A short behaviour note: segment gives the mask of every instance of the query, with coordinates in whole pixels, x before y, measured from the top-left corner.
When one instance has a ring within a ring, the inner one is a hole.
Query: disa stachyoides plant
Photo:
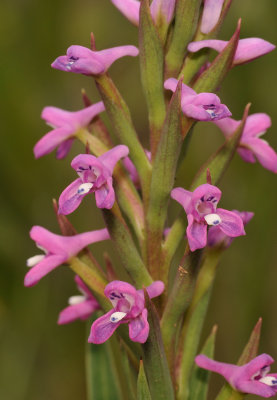
[[[89,347],[88,398],[96,400],[100,399],[204,400],[207,396],[210,370],[219,374],[228,381],[215,399],[220,400],[243,399],[248,392],[268,399],[277,393],[277,374],[270,374],[270,366],[274,360],[267,354],[257,355],[261,320],[256,325],[237,365],[213,361],[216,327],[213,328],[202,349],[198,348],[202,329],[218,264],[222,255],[236,237],[245,235],[245,227],[254,213],[240,210],[234,199],[233,210],[225,210],[219,183],[236,151],[245,162],[253,163],[257,161],[266,169],[277,174],[277,154],[261,137],[271,125],[270,117],[263,113],[249,115],[250,104],[246,106],[239,120],[234,119],[231,112],[216,93],[227,73],[238,65],[249,62],[273,50],[275,46],[260,38],[240,38],[240,19],[230,41],[216,39],[232,0],[111,0],[115,7],[132,23],[138,27],[138,47],[129,44],[98,51],[92,34],[90,48],[74,44],[51,64],[53,68],[61,71],[86,75],[89,84],[94,81],[99,92],[99,99],[93,105],[83,90],[84,107],[78,111],[67,111],[54,107],[44,107],[42,117],[52,129],[37,142],[34,148],[35,157],[39,158],[55,150],[58,159],[66,159],[75,139],[83,143],[84,151],[72,160],[71,166],[77,173],[76,179],[65,188],[55,206],[61,236],[40,226],[34,226],[29,234],[43,253],[27,259],[29,270],[25,277],[25,287],[35,285],[48,273],[65,263],[75,274],[75,281],[80,294],[69,299],[69,305],[60,312],[58,324],[67,324],[79,319],[93,318],[88,337]],[[143,148],[132,120],[131,112],[108,72],[114,62],[124,56],[138,57],[140,65],[141,81],[148,109],[149,131],[149,149]],[[224,135],[224,142],[196,173],[189,187],[174,187],[177,167],[185,156],[195,124],[208,121],[218,127]],[[85,196],[89,197],[103,215],[104,225],[93,231],[78,234],[66,216],[77,210]],[[111,241],[120,258],[120,266],[106,254],[105,265],[100,265],[87,246],[103,240]],[[180,211],[172,225],[167,224],[169,206],[175,203]],[[102,113],[106,113],[111,123],[113,137],[102,120]],[[213,59],[209,57],[210,48],[217,52]]]

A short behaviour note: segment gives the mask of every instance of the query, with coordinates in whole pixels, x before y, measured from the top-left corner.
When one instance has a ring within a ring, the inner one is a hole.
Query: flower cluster
[[[57,235],[40,226],[34,226],[29,235],[45,254],[33,256],[27,260],[28,271],[24,281],[25,286],[33,286],[58,266],[66,263],[74,272],[76,285],[81,294],[69,298],[69,305],[59,313],[58,324],[63,325],[74,321],[87,319],[96,311],[102,314],[92,323],[88,343],[100,344],[106,342],[120,325],[128,325],[129,338],[118,330],[122,343],[135,367],[130,376],[138,367],[138,354],[142,356],[147,379],[138,380],[138,397],[156,398],[160,391],[167,400],[188,398],[189,379],[195,357],[211,289],[220,257],[236,237],[245,235],[245,227],[255,213],[218,208],[222,193],[218,186],[219,181],[236,152],[248,163],[258,162],[265,168],[277,174],[277,153],[267,142],[260,138],[271,125],[271,118],[263,112],[248,116],[248,105],[241,120],[231,119],[232,113],[216,93],[223,79],[232,67],[251,61],[272,51],[276,46],[260,38],[239,39],[240,22],[230,41],[215,39],[231,2],[220,0],[175,1],[170,0],[110,0],[123,15],[139,28],[139,49],[131,44],[96,51],[93,35],[91,49],[77,45],[70,46],[65,55],[59,56],[51,65],[54,69],[84,75],[94,80],[102,100],[92,104],[87,100],[83,109],[71,112],[54,107],[44,107],[42,117],[53,129],[41,138],[34,147],[34,156],[39,158],[55,150],[58,159],[64,159],[68,154],[74,140],[80,140],[87,149],[74,157],[70,165],[79,176],[60,193],[57,217],[63,235]],[[269,374],[269,366],[274,360],[265,353],[240,366],[218,362],[199,354],[195,359],[197,366],[222,374],[235,391],[269,397],[277,394],[277,374]],[[139,55],[142,83],[149,114],[150,150],[145,150],[140,140],[128,106],[107,71],[121,57]],[[189,146],[189,139],[193,133],[193,127],[199,120],[217,125],[224,135],[225,142],[196,173],[190,190],[174,186],[178,166]],[[97,211],[102,211],[106,228],[77,234],[66,216],[74,212],[88,194],[94,194]],[[105,267],[87,250],[88,245],[110,239],[118,253],[119,261],[105,255]],[[173,203],[170,198],[177,201],[185,210],[187,221],[183,212],[166,228],[171,215],[167,209]],[[209,48],[215,50],[220,54],[209,62],[206,56]],[[113,135],[102,119],[103,112],[107,113]],[[181,247],[186,249],[181,258],[177,249]],[[167,90],[173,92],[169,103]],[[133,345],[129,339],[142,345]],[[187,352],[187,342],[191,347]]]

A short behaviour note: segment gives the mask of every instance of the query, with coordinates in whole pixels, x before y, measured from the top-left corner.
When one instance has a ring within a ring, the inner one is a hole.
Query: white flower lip
[[[117,312],[113,313],[110,317],[110,321],[113,323],[115,323],[121,320],[125,317],[127,313],[121,312]]]
[[[277,379],[275,377],[271,376],[266,376],[264,377],[260,379],[259,378],[259,382],[263,383],[269,386],[277,386]]]
[[[80,194],[85,194],[89,193],[89,192],[93,186],[93,183],[85,183],[81,184],[78,188],[77,193]]]
[[[44,259],[45,255],[35,255],[35,256],[28,258],[26,262],[27,267],[32,267],[36,265],[41,261]]]
[[[210,225],[214,226],[219,225],[222,221],[219,215],[214,213],[210,214],[208,214],[204,216],[204,218],[208,225]]]
[[[86,300],[86,297],[82,295],[77,295],[69,297],[68,301],[69,305],[74,305],[79,304]]]

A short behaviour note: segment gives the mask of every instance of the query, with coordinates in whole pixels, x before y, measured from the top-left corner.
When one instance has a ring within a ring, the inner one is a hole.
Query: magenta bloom
[[[267,398],[277,395],[277,374],[269,374],[270,366],[274,361],[272,357],[266,354],[261,354],[245,365],[239,366],[215,361],[203,355],[198,355],[194,360],[199,367],[218,373],[223,376],[234,389],[240,392],[248,394],[254,394],[266,398]]]
[[[78,319],[84,320],[90,317],[95,310],[101,309],[96,299],[94,298],[89,289],[78,275],[75,275],[75,281],[77,286],[82,295],[72,296],[68,299],[69,306],[60,312],[58,320],[58,324],[62,325],[63,324],[67,324],[72,322]]]
[[[75,256],[84,248],[90,244],[111,238],[110,237],[107,229],[102,229],[83,233],[72,236],[63,236],[55,234],[40,226],[34,226],[30,232],[30,236],[36,243],[37,247],[46,253],[43,255],[37,255],[32,257],[27,260],[27,266],[32,267],[25,277],[24,281],[24,285],[28,287],[36,284],[42,278],[60,265],[68,261],[71,257]]]
[[[238,45],[233,62],[233,66],[246,63],[251,61],[264,55],[274,50],[276,46],[262,39],[258,38],[248,38],[239,40]],[[228,43],[228,41],[218,40],[206,40],[194,42],[189,43],[188,48],[189,52],[197,52],[204,48],[210,48],[215,50],[220,53],[224,49]]]
[[[192,192],[186,190],[180,187],[176,188],[171,191],[171,197],[180,203],[183,207],[187,215],[188,221],[188,226],[186,232],[189,245],[191,252],[205,247],[207,243],[207,225],[216,226],[226,235],[232,237],[240,236],[245,234],[243,222],[240,216],[233,212],[223,209],[217,208],[217,205],[221,197],[221,191],[215,186],[208,184],[203,184],[198,187]]]
[[[67,50],[67,55],[58,57],[51,65],[53,68],[68,72],[72,72],[87,75],[100,75],[105,73],[108,69],[116,60],[125,56],[137,56],[139,51],[135,46],[121,46],[103,50],[99,51],[93,51],[85,47],[76,45],[71,45]]]
[[[247,117],[247,118],[240,142],[238,152],[245,162],[255,163],[257,159],[263,167],[277,174],[277,154],[269,145],[266,141],[260,138],[271,125],[271,119],[266,113],[257,113]],[[222,131],[227,138],[232,135],[239,125],[241,121],[238,121],[228,118],[223,121],[216,122],[216,124]]]
[[[211,226],[208,232],[207,243],[208,246],[211,247],[221,246],[224,248],[228,248],[231,244],[234,238],[226,235],[220,228],[219,226]],[[245,226],[246,226],[251,219],[253,218],[254,214],[253,212],[240,212],[236,210],[232,210],[232,212],[236,214],[242,219],[244,227]]]
[[[204,0],[204,5],[201,24],[201,29],[200,29],[202,33],[207,34],[213,30],[213,29],[217,24],[220,17],[222,8],[224,1],[225,0]]]
[[[213,121],[228,117],[232,115],[226,105],[220,103],[220,99],[218,96],[212,93],[202,93],[198,94],[192,89],[188,86],[182,83],[181,103],[181,107],[183,112],[187,117],[192,118],[196,120],[203,121]],[[174,78],[170,78],[165,81],[164,86],[165,88],[175,92],[176,88],[177,88],[178,80]]]
[[[105,153],[98,158],[92,155],[86,154],[80,154],[73,159],[71,165],[76,171],[79,176],[79,178],[72,182],[61,194],[59,200],[59,213],[65,215],[72,213],[80,204],[85,196],[90,193],[95,193],[96,203],[97,207],[109,209],[113,206],[115,199],[115,195],[112,183],[112,176],[113,170],[117,162],[122,158],[127,156],[129,152],[128,146],[122,145],[118,145]]]
[[[132,23],[137,26],[139,25],[139,21],[140,1],[136,0],[111,0],[115,7],[117,7],[120,12]],[[150,7],[151,14],[154,22],[157,22],[160,14],[166,21],[169,24],[172,19],[174,11],[175,5],[175,0],[153,0]]]
[[[103,102],[99,102],[82,110],[75,112],[70,112],[54,107],[46,107],[43,109],[41,117],[45,120],[47,124],[55,128],[41,138],[35,146],[34,149],[35,158],[38,158],[47,154],[54,150],[58,146],[56,155],[58,159],[64,158],[68,153],[74,140],[74,136],[79,130],[88,126],[93,118],[106,109]]]
[[[129,335],[131,340],[140,343],[145,343],[148,337],[149,331],[149,325],[147,319],[147,310],[145,307],[145,300],[143,290],[136,290],[131,284],[121,281],[113,281],[107,285],[104,292],[106,296],[111,302],[113,306],[113,309],[95,321],[92,325],[88,342],[100,344],[109,339],[118,326],[124,323],[128,323],[129,327]],[[164,284],[160,281],[156,281],[146,288],[148,294],[150,298],[159,296],[164,291]]]

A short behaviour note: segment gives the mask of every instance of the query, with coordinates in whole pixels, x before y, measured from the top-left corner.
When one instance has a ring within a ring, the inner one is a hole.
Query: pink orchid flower
[[[269,145],[266,141],[260,138],[271,125],[271,119],[266,113],[258,113],[251,115],[247,118],[237,151],[245,162],[255,163],[257,159],[263,167],[277,174],[277,154]],[[235,131],[241,122],[227,117],[224,121],[218,121],[214,123],[223,131],[226,138],[230,137]]]
[[[221,231],[227,236],[234,237],[245,235],[245,233],[242,219],[236,213],[216,207],[221,197],[221,191],[215,186],[208,184],[203,184],[198,187],[192,192],[191,192],[180,187],[176,188],[171,191],[171,197],[182,205],[187,215],[188,225],[186,232],[189,245],[191,252],[205,247],[207,243],[207,226],[218,226]]]
[[[109,239],[110,237],[106,228],[98,230],[83,233],[72,236],[63,236],[55,234],[40,226],[34,226],[30,232],[30,236],[35,242],[38,248],[44,251],[45,255],[35,255],[27,260],[27,266],[32,268],[30,270],[26,275],[24,281],[24,285],[28,287],[32,286],[39,282],[44,276],[59,266],[67,262],[71,257],[75,256],[83,249],[90,244]]]
[[[134,46],[129,45],[125,46],[120,46],[99,51],[93,51],[85,47],[77,45],[71,45],[67,50],[67,54],[63,56],[59,56],[51,65],[53,68],[61,70],[67,72],[72,72],[87,75],[100,75],[105,73],[108,69],[116,60],[125,56],[138,56],[139,50]]]
[[[208,247],[215,247],[219,246],[224,248],[228,248],[231,244],[234,238],[226,235],[220,228],[219,226],[211,226],[208,232],[207,243]],[[236,210],[232,210],[232,212],[236,214],[242,219],[243,223],[245,227],[252,218],[253,218],[254,214],[253,212],[249,212],[245,211],[241,212]]]
[[[129,336],[132,341],[141,343],[145,343],[149,334],[149,325],[147,319],[147,310],[145,307],[145,300],[143,290],[136,290],[131,284],[121,281],[113,281],[107,285],[104,292],[106,297],[110,300],[113,306],[113,309],[95,321],[92,325],[90,335],[88,339],[90,343],[100,344],[108,340],[113,333],[121,324],[126,323],[129,325]],[[159,296],[164,291],[164,284],[160,281],[156,281],[146,288],[148,294],[150,298]]]
[[[66,324],[70,323],[78,319],[84,320],[90,317],[95,310],[101,309],[97,301],[92,294],[89,289],[78,275],[75,276],[75,281],[79,291],[81,292],[81,295],[71,296],[68,301],[69,306],[60,312],[58,320],[58,325]]]
[[[204,5],[202,17],[201,25],[200,29],[202,33],[207,34],[211,32],[217,24],[219,20],[224,1],[225,0],[204,0]]]
[[[112,176],[113,170],[117,162],[122,158],[127,156],[129,152],[128,146],[122,145],[118,145],[105,153],[98,158],[92,155],[86,154],[80,154],[73,159],[71,165],[76,171],[79,176],[79,178],[72,182],[61,194],[59,200],[59,213],[65,215],[72,213],[80,204],[85,196],[90,193],[95,193],[96,202],[97,208],[102,208],[111,209],[115,201],[115,193],[112,184]]]
[[[275,396],[277,393],[277,374],[269,374],[270,366],[274,361],[272,357],[266,354],[261,354],[246,364],[239,366],[215,361],[203,355],[198,355],[194,360],[199,367],[218,373],[223,376],[234,389],[240,392],[248,394],[252,394],[267,398]]]
[[[40,139],[35,146],[34,149],[35,158],[41,157],[53,151],[58,146],[56,156],[59,159],[65,158],[68,153],[74,140],[74,135],[81,129],[87,127],[95,116],[105,110],[104,103],[101,101],[82,110],[74,112],[67,111],[54,107],[46,107],[43,109],[41,117],[45,120],[47,124],[54,128]]]
[[[248,38],[239,40],[237,48],[235,54],[233,62],[233,66],[243,64],[249,62],[266,54],[274,50],[276,46],[269,42],[259,38]],[[189,43],[188,47],[188,51],[193,53],[198,51],[204,48],[210,48],[215,50],[220,53],[225,48],[229,41],[227,41],[212,39],[210,40],[205,40],[194,42]]]
[[[175,0],[153,0],[150,6],[150,9],[153,21],[156,23],[160,15],[168,24],[172,21],[175,6]],[[140,1],[136,0],[111,0],[115,7],[117,7],[120,12],[132,23],[138,27],[139,23]]]
[[[221,103],[220,98],[216,95],[212,93],[201,93],[197,94],[193,89],[186,85],[182,83],[181,102],[181,108],[184,114],[188,117],[196,120],[203,121],[213,121],[228,117],[232,115],[227,106]],[[174,78],[170,78],[165,81],[164,86],[165,88],[175,92],[178,84],[178,80]]]

